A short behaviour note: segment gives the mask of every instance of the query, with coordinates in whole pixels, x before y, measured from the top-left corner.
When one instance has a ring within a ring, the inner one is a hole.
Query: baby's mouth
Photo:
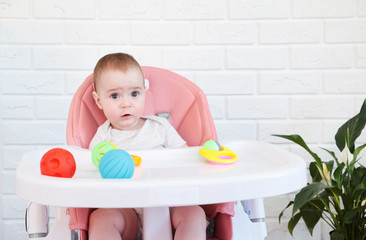
[[[121,116],[124,118],[125,117],[130,117],[132,115],[130,114],[125,114]]]

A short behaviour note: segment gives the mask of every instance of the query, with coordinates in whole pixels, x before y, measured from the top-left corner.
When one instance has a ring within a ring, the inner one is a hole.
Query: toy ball
[[[40,164],[41,174],[44,175],[56,177],[71,178],[72,178],[76,170],[76,165],[74,157],[70,152],[64,149],[60,148],[53,148],[44,154],[41,160]]]
[[[104,154],[113,149],[115,149],[117,148],[113,143],[109,142],[101,142],[93,148],[92,153],[92,161],[94,165],[98,168],[99,166],[100,161],[101,157],[103,157]]]
[[[130,154],[123,150],[119,149],[114,149],[109,151],[102,156],[100,160],[99,166],[99,170],[101,174],[102,178],[113,179],[118,179],[122,178],[123,179],[132,177],[134,172],[135,166],[133,159]]]
[[[203,146],[204,149],[207,149],[213,151],[221,151],[222,149],[221,145],[216,141],[214,140],[209,140],[205,142]]]

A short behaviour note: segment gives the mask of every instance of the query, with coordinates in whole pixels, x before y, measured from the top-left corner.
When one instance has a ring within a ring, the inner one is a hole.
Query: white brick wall
[[[1,108],[0,157],[0,239],[13,240],[26,240],[23,217],[25,202],[14,195],[14,174],[18,161],[24,152],[41,145],[64,144],[67,113],[72,96],[79,85],[92,70],[97,60],[107,53],[121,51],[133,54],[141,64],[166,68],[178,72],[198,84],[207,95],[220,140],[235,139],[245,139],[266,141],[280,144],[310,161],[306,153],[301,149],[281,139],[270,137],[275,133],[300,133],[313,148],[322,145],[334,147],[334,133],[341,124],[358,111],[366,93],[366,0],[180,0],[174,1],[152,0],[62,0],[0,0],[0,104]],[[293,239],[286,230],[286,221],[280,225],[277,219],[279,213],[293,194],[265,199],[269,240]],[[295,239],[328,239],[328,229],[318,226],[311,238],[302,224],[295,232]]]

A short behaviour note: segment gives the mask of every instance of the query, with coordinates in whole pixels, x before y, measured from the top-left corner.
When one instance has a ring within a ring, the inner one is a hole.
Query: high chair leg
[[[30,203],[26,210],[25,223],[26,230],[30,239],[46,237],[48,234],[48,226],[49,220],[48,211],[48,207],[46,206],[35,203]]]
[[[253,199],[249,200],[241,201],[242,204],[245,212],[247,213],[250,219],[254,222],[256,222],[264,220],[265,216],[264,204],[263,199]]]
[[[88,240],[87,231],[83,230],[72,230],[71,233],[71,240]]]
[[[26,218],[27,230],[29,235],[29,239],[40,240],[71,240],[71,232],[68,225],[69,221],[69,216],[67,213],[67,208],[63,207],[55,207],[55,219],[48,232],[48,208],[49,207],[33,203],[27,208]]]
[[[252,238],[255,239],[266,239],[267,235],[266,224],[264,220],[265,220],[265,215],[264,204],[263,199],[253,199],[249,200],[241,201],[244,209],[252,223],[251,226],[251,233],[255,233],[255,237]]]
[[[50,228],[50,232],[45,240],[70,240],[71,236],[71,232],[68,225],[69,223],[69,218],[70,218],[67,211],[67,208],[63,207],[56,207],[55,210],[55,219],[53,224]]]

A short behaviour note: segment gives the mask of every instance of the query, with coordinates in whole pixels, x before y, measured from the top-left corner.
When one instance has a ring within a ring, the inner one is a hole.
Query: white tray
[[[44,148],[25,153],[16,171],[15,191],[18,196],[28,201],[46,205],[72,207],[94,207],[98,208],[109,207],[149,207],[190,205],[216,203],[259,198],[283,194],[294,191],[304,186],[307,182],[306,167],[304,160],[297,156],[269,143],[250,141],[226,142],[225,146],[235,151],[238,156],[238,161],[232,165],[215,165],[203,159],[198,152],[199,147],[192,147],[181,149],[169,149],[129,151],[130,154],[134,154],[142,157],[142,164],[135,169],[135,173],[132,179],[102,179],[97,168],[91,162],[91,151],[69,146],[60,146],[70,151],[74,156],[77,163],[77,169],[73,178],[59,178],[40,175],[39,164],[43,154],[51,148]]]

